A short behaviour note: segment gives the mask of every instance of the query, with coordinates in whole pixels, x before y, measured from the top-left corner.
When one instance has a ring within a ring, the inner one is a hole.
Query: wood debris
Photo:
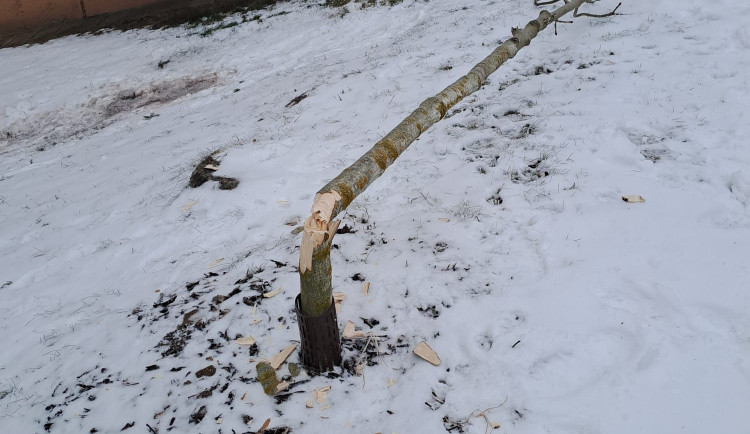
[[[268,427],[270,424],[271,419],[269,418],[268,418],[257,432],[256,434],[260,434],[264,432]]]
[[[341,303],[346,297],[347,296],[343,293],[339,292],[338,293],[334,293],[333,296],[336,312],[338,314],[341,308]]]
[[[322,404],[327,398],[327,393],[331,390],[331,386],[328,386],[324,387],[315,389],[312,393],[313,397],[318,404]]]
[[[289,383],[286,381],[281,381],[276,387],[276,393],[278,393],[282,391],[287,389],[289,387]]]
[[[362,289],[362,294],[363,296],[367,296],[369,293],[370,286],[370,282],[363,282]]]
[[[438,221],[445,223],[449,223],[450,222],[450,218],[438,218]]]
[[[638,195],[622,195],[622,200],[628,203],[641,203],[645,202],[645,200],[642,196]]]
[[[425,343],[427,342],[421,341],[413,351],[415,355],[423,359],[436,366],[440,365],[441,361],[436,352]]]
[[[189,203],[182,207],[183,212],[184,211],[188,211],[194,206],[199,203],[199,200],[196,200]]]
[[[252,336],[249,336],[245,337],[239,338],[235,340],[235,343],[239,345],[252,345],[256,343],[256,341]]]
[[[280,287],[275,290],[265,293],[263,293],[263,297],[266,298],[271,298],[277,295],[282,292],[282,288]]]
[[[218,259],[213,261],[208,265],[208,269],[216,267],[224,261],[224,258],[220,258]]]
[[[343,338],[348,339],[362,338],[367,335],[361,330],[355,330],[355,325],[352,321],[347,321],[343,331]]]
[[[308,399],[306,402],[306,408],[314,408],[314,403],[312,399]]]
[[[277,370],[291,354],[295,350],[297,346],[296,344],[292,344],[283,350],[272,358],[269,363],[273,369]]]
[[[208,170],[215,171],[219,170],[220,169],[216,166],[212,164],[209,164],[204,166],[204,168]]]

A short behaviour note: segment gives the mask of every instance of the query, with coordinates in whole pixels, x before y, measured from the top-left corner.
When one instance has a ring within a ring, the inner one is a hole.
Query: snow
[[[539,12],[530,0],[405,1],[392,7],[333,9],[292,1],[258,13],[262,18],[201,37],[199,29],[140,30],[63,38],[39,45],[0,50],[0,400],[2,431],[66,433],[117,432],[133,421],[132,432],[241,432],[258,430],[265,420],[301,432],[438,433],[455,426],[468,433],[485,433],[485,419],[469,416],[494,406],[486,414],[505,433],[746,433],[750,424],[750,190],[749,33],[743,19],[750,8],[743,0],[625,2],[616,17],[578,20],[544,32],[418,140],[347,211],[342,221],[355,232],[337,235],[332,256],[334,290],[346,293],[338,318],[380,338],[367,341],[373,363],[358,376],[345,371],[292,385],[290,398],[279,404],[255,382],[257,360],[268,359],[299,339],[292,303],[300,285],[296,269],[300,236],[291,232],[309,212],[315,192],[425,100],[452,82]],[[238,178],[236,190],[219,190],[216,181],[191,190],[186,184],[196,163],[213,151],[221,162],[217,175]],[[180,354],[162,356],[167,333],[187,330],[192,336]],[[437,368],[411,353],[424,340],[443,361]],[[332,386],[323,405],[304,406],[314,389]],[[256,338],[258,355],[232,341],[241,335]],[[357,348],[347,343],[344,358],[358,360],[365,341]],[[621,195],[643,195],[645,203],[625,204]],[[212,364],[218,373],[198,379],[195,372]],[[189,419],[203,405],[207,416],[196,426]],[[236,288],[242,291],[221,303],[211,300]],[[254,296],[280,288],[282,293],[258,302]],[[358,273],[372,285],[363,297]],[[284,106],[303,92],[309,96],[290,108]],[[614,5],[601,1],[588,9],[603,10]],[[194,396],[215,386],[208,398]],[[379,320],[372,330],[363,320]]]

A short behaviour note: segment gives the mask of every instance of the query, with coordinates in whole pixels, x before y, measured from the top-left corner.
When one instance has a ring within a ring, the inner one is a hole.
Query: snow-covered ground
[[[407,0],[392,7],[332,9],[305,2],[282,3],[239,25],[201,36],[202,28],[135,31],[60,39],[41,45],[0,50],[0,428],[3,433],[176,432],[255,432],[266,422],[298,432],[408,433],[483,432],[489,427],[480,410],[505,433],[750,433],[750,57],[749,4],[744,0],[626,1],[615,18],[578,20],[544,32],[422,137],[347,211],[332,255],[334,290],[345,294],[338,321],[352,321],[372,337],[344,344],[348,369],[326,377],[295,377],[287,395],[268,397],[256,381],[255,365],[299,339],[292,301],[298,291],[296,226],[307,215],[315,192],[430,96],[455,80],[539,11],[530,0]],[[217,174],[241,181],[235,190],[220,190],[213,180],[195,189],[186,187],[193,168],[204,156],[213,153],[221,163]],[[437,368],[411,354],[423,339],[441,356]],[[326,400],[306,409],[313,389],[330,386]],[[233,342],[237,336],[253,336],[258,344],[248,349]],[[645,203],[624,203],[623,194],[643,195]],[[587,10],[605,11],[615,5],[601,1]],[[212,365],[217,373],[199,378],[195,372]],[[362,279],[372,283],[368,296],[361,294]],[[268,299],[259,294],[278,289],[283,292]],[[308,96],[295,105],[285,106],[303,92]],[[368,364],[356,375],[350,365]]]

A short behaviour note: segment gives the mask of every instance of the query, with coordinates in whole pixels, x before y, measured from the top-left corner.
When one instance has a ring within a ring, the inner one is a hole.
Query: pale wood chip
[[[490,422],[490,426],[494,429],[496,429],[500,428],[500,424],[496,422]]]
[[[338,302],[337,303],[341,302],[346,299],[346,294],[345,294],[341,292],[336,292],[338,293],[333,293],[333,296],[334,302]]]
[[[221,424],[223,420],[221,417],[219,417],[216,419],[216,423],[218,424]]]
[[[273,357],[269,362],[272,368],[276,370],[280,367],[283,363],[292,353],[296,349],[297,345],[296,344],[292,344]]]
[[[239,345],[252,345],[256,343],[256,341],[252,336],[249,336],[245,337],[239,338],[235,340],[235,343]]]
[[[265,293],[263,293],[263,297],[266,298],[270,298],[275,296],[282,292],[282,288],[280,287],[275,290]]]
[[[276,388],[276,393],[278,393],[288,388],[289,387],[289,383],[285,381],[283,381],[279,383]]]
[[[450,222],[450,218],[438,218],[439,221],[445,223],[446,223]]]
[[[219,168],[216,166],[212,164],[209,164],[204,166],[205,169],[213,171],[217,171]]]
[[[622,200],[628,203],[640,203],[645,202],[645,200],[642,196],[638,195],[622,195]]]
[[[370,286],[370,282],[363,282],[362,289],[362,294],[363,296],[367,296],[369,293]]]
[[[434,365],[437,366],[441,363],[441,361],[436,352],[431,348],[422,340],[413,351],[415,355],[416,355]]]
[[[389,388],[397,383],[397,380],[392,378],[389,378],[387,384],[387,388]]]
[[[366,336],[362,330],[355,330],[355,324],[348,320],[344,328],[343,334],[343,338],[347,339],[362,338]]]
[[[182,209],[184,211],[188,211],[194,206],[199,203],[199,200],[195,200],[183,206]]]
[[[209,269],[217,266],[223,262],[224,260],[224,258],[220,258],[220,259],[215,260],[210,263],[207,268]]]
[[[269,418],[268,418],[257,432],[256,434],[262,434],[265,430],[270,424],[271,419]]]
[[[306,408],[312,408],[314,407],[314,403],[312,399],[310,399],[306,401]]]
[[[331,386],[326,386],[326,387],[314,389],[312,393],[313,397],[318,404],[319,404],[323,403],[326,399],[327,397],[327,393],[331,390]]]

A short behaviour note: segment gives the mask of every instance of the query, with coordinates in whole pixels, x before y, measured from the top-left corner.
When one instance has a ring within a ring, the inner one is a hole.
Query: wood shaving
[[[208,265],[208,269],[216,267],[224,261],[224,258],[220,258],[220,259],[215,260]]]
[[[235,340],[235,343],[239,345],[252,345],[256,343],[256,341],[253,337],[249,336],[245,337],[239,338]]]
[[[188,211],[194,206],[199,203],[199,200],[195,200],[195,201],[189,203],[182,207],[183,212],[184,211]]]
[[[362,338],[366,336],[362,330],[355,330],[355,324],[348,320],[344,328],[343,334],[343,338],[348,339]]]
[[[622,195],[622,200],[628,203],[641,203],[645,202],[645,200],[642,196],[638,195]]]
[[[282,288],[280,287],[275,290],[270,292],[264,293],[263,292],[263,297],[266,298],[271,298],[277,295],[282,292]]]
[[[362,289],[362,294],[363,296],[367,296],[369,293],[370,286],[370,282],[363,282]]]
[[[204,168],[208,170],[215,171],[219,170],[220,169],[216,166],[212,164],[209,164],[204,166]]]
[[[291,354],[295,350],[297,346],[296,344],[292,344],[283,350],[272,358],[269,363],[273,369],[277,370]]]
[[[415,355],[416,355],[432,364],[436,366],[440,365],[441,361],[436,352],[431,348],[422,340],[413,351]]]

